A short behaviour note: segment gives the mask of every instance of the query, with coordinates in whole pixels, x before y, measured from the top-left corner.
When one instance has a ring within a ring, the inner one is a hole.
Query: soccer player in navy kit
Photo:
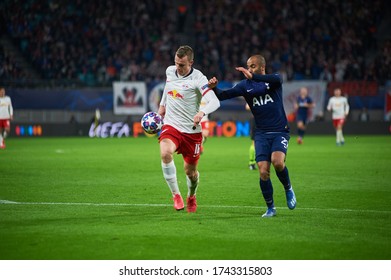
[[[223,91],[216,88],[218,80],[214,77],[208,81],[209,88],[215,88],[215,93],[220,101],[237,97],[243,96],[249,106],[251,111],[254,116],[256,125],[254,138],[255,142],[256,158],[260,174],[260,187],[267,206],[267,211],[261,217],[272,217],[276,215],[276,210],[273,197],[273,187],[270,178],[270,165],[272,164],[280,181],[284,186],[288,208],[293,210],[296,206],[296,198],[291,184],[288,170],[285,164],[287,150],[290,137],[288,123],[283,105],[282,86],[282,77],[278,74],[266,75],[266,63],[264,57],[260,55],[253,55],[247,61],[248,70],[240,66],[235,69],[242,72],[247,79],[241,81],[231,89]]]
[[[309,109],[311,109],[315,107],[315,105],[311,97],[308,96],[308,90],[306,87],[302,87],[301,89],[300,87],[299,95],[296,102],[294,106],[297,112],[296,116],[297,128],[298,135],[297,142],[298,144],[302,144],[306,128],[307,120],[309,112]]]

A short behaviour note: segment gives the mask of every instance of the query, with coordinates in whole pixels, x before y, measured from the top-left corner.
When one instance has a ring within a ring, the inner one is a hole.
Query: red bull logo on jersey
[[[173,91],[168,91],[170,92],[166,93],[174,98],[179,98],[183,99],[184,97],[184,96],[175,90],[171,90]]]

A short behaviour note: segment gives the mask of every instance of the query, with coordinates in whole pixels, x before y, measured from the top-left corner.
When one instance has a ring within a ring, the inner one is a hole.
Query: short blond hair
[[[186,45],[182,45],[184,46],[180,46],[176,52],[176,55],[180,58],[182,58],[186,56],[188,57],[189,61],[193,61],[194,59],[194,54],[193,50],[190,46]]]

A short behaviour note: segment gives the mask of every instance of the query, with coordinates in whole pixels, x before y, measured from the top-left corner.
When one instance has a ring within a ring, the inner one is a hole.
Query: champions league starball
[[[145,113],[141,120],[141,125],[145,132],[149,134],[154,134],[158,133],[161,129],[163,125],[163,120],[161,116],[155,112],[148,112],[146,113]]]

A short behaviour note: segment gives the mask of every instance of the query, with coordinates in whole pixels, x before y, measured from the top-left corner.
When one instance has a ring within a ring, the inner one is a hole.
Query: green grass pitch
[[[272,168],[271,173],[278,216],[271,219],[262,219],[261,215],[266,209],[259,188],[259,176],[257,171],[250,171],[247,166],[250,138],[208,138],[199,166],[201,177],[197,195],[199,207],[197,213],[177,212],[173,209],[170,192],[162,176],[157,138],[90,139],[86,138],[7,138],[7,149],[0,152],[0,258],[4,260],[101,260],[292,260],[356,260],[391,259],[391,138],[387,136],[346,136],[346,146],[336,148],[334,136],[309,136],[301,146],[297,145],[293,136],[290,141],[287,164],[298,201],[297,208],[292,211],[287,208],[283,189]],[[187,190],[182,157],[176,154],[175,159],[181,191],[185,197]]]

